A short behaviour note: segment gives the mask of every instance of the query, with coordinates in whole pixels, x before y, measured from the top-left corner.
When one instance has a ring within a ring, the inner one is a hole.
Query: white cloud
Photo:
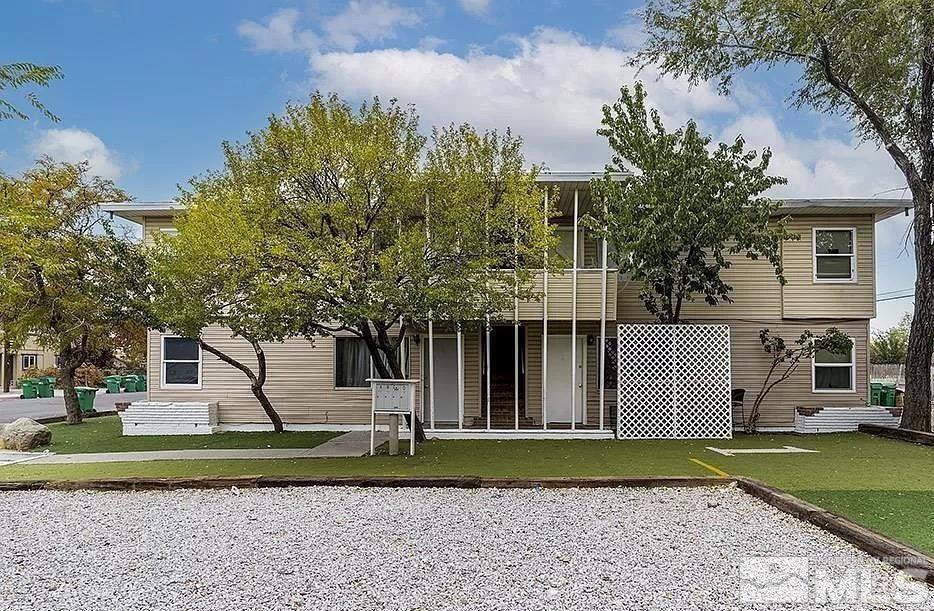
[[[352,50],[361,42],[376,42],[395,37],[398,27],[410,27],[418,24],[421,20],[415,11],[395,5],[387,0],[376,0],[364,2],[359,0],[350,0],[344,11],[323,21],[323,29],[331,43],[341,49]]]
[[[32,152],[37,155],[47,155],[55,160],[73,163],[88,161],[90,172],[103,178],[115,180],[119,178],[123,170],[114,153],[106,146],[102,140],[90,131],[74,128],[50,129],[42,131],[31,147]]]
[[[364,52],[329,52],[309,56],[316,88],[338,92],[351,99],[373,96],[393,97],[415,104],[426,126],[468,121],[480,128],[510,128],[525,139],[527,160],[547,163],[552,169],[579,170],[601,169],[608,159],[605,140],[594,132],[600,124],[602,105],[616,99],[620,84],[635,81],[635,71],[627,65],[628,54],[608,45],[592,46],[573,34],[542,27],[527,37],[516,37],[514,51],[501,55],[474,49],[465,56],[422,49],[382,49]],[[734,104],[705,85],[691,90],[683,83],[666,77],[655,83],[655,75],[649,71],[643,74],[653,101],[663,108],[665,118],[677,125],[693,115],[721,112],[732,109]]]
[[[625,49],[637,49],[643,45],[647,38],[640,22],[628,22],[607,30],[606,34],[607,38],[615,42]]]
[[[491,3],[491,0],[459,0],[459,3],[464,11],[476,16],[485,16],[489,11]]]
[[[291,9],[282,9],[269,16],[264,24],[249,20],[242,21],[237,28],[238,33],[252,42],[255,50],[260,51],[285,51],[308,50],[314,49],[317,45],[317,37],[309,30],[296,30],[296,26],[300,16],[299,10]]]
[[[901,192],[889,192],[905,185],[905,178],[897,169],[888,154],[871,145],[821,136],[803,137],[783,131],[771,116],[756,114],[742,116],[722,130],[720,138],[729,142],[738,134],[742,134],[750,148],[771,148],[773,155],[770,172],[788,178],[788,184],[775,190],[777,195],[792,197],[902,197]]]

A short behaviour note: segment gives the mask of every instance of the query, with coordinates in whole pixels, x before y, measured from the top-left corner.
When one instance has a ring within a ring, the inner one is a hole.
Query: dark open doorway
[[[515,394],[518,389],[519,426],[523,427],[531,425],[531,420],[525,416],[526,357],[526,336],[524,327],[518,327],[518,356],[519,372],[517,389],[515,372],[516,356],[516,339],[514,326],[493,326],[490,333],[489,362],[489,373],[486,368],[486,341],[482,342],[481,358],[482,356],[481,422],[477,423],[485,427],[487,415],[487,376],[490,375],[490,427],[499,429],[516,428]]]

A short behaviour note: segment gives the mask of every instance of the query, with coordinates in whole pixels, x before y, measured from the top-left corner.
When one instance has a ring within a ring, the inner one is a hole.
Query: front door
[[[435,388],[434,393],[434,419],[436,427],[457,427],[459,414],[458,405],[457,338],[447,337],[435,337],[433,341],[435,350],[433,370]],[[424,420],[427,426],[431,426],[430,398],[431,378],[429,366],[431,355],[430,346],[426,336],[423,336],[424,353],[423,366],[423,390]]]
[[[571,423],[571,351],[570,336],[558,336],[548,335],[547,390],[547,418],[550,423]],[[574,393],[573,397],[575,422],[583,423],[584,405],[585,355],[586,343],[584,337],[578,335],[576,344]]]

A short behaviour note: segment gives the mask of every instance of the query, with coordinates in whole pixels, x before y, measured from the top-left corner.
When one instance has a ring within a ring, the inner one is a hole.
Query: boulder
[[[28,418],[20,418],[12,422],[0,426],[0,447],[10,450],[25,451],[50,443],[52,435],[51,430],[46,426]]]

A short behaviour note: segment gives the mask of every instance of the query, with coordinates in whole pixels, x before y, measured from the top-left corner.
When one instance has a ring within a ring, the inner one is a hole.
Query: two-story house
[[[612,437],[616,418],[617,324],[654,321],[638,298],[639,286],[618,273],[607,254],[605,244],[584,230],[579,221],[591,205],[589,181],[595,174],[583,172],[546,172],[538,180],[557,191],[558,217],[552,219],[560,239],[559,251],[572,265],[561,272],[541,273],[536,281],[542,298],[517,304],[486,327],[483,322],[450,329],[439,325],[408,337],[404,346],[409,377],[421,380],[415,397],[429,435],[450,437],[486,434]],[[733,288],[733,303],[711,307],[701,301],[687,304],[682,317],[690,322],[729,324],[732,386],[746,389],[746,403],[750,405],[766,374],[768,360],[758,340],[762,327],[793,341],[806,328],[818,333],[834,325],[852,337],[855,346],[848,356],[819,356],[770,393],[760,419],[761,430],[792,430],[797,407],[865,406],[868,395],[868,323],[875,315],[874,224],[906,210],[911,202],[890,199],[852,200],[799,200],[784,201],[777,216],[791,216],[791,228],[801,239],[783,244],[786,285],[779,284],[769,263],[738,258],[722,276]],[[350,335],[317,339],[313,346],[301,338],[265,347],[269,364],[267,392],[289,429],[348,429],[369,426],[371,362],[362,341]],[[199,349],[195,342],[152,331],[149,338],[150,401],[216,401],[221,428],[258,431],[270,427],[241,373]],[[142,225],[144,240],[161,231],[172,231],[172,217],[181,210],[177,203],[104,205],[103,210]],[[248,359],[253,352],[221,328],[205,329],[205,339]]]

